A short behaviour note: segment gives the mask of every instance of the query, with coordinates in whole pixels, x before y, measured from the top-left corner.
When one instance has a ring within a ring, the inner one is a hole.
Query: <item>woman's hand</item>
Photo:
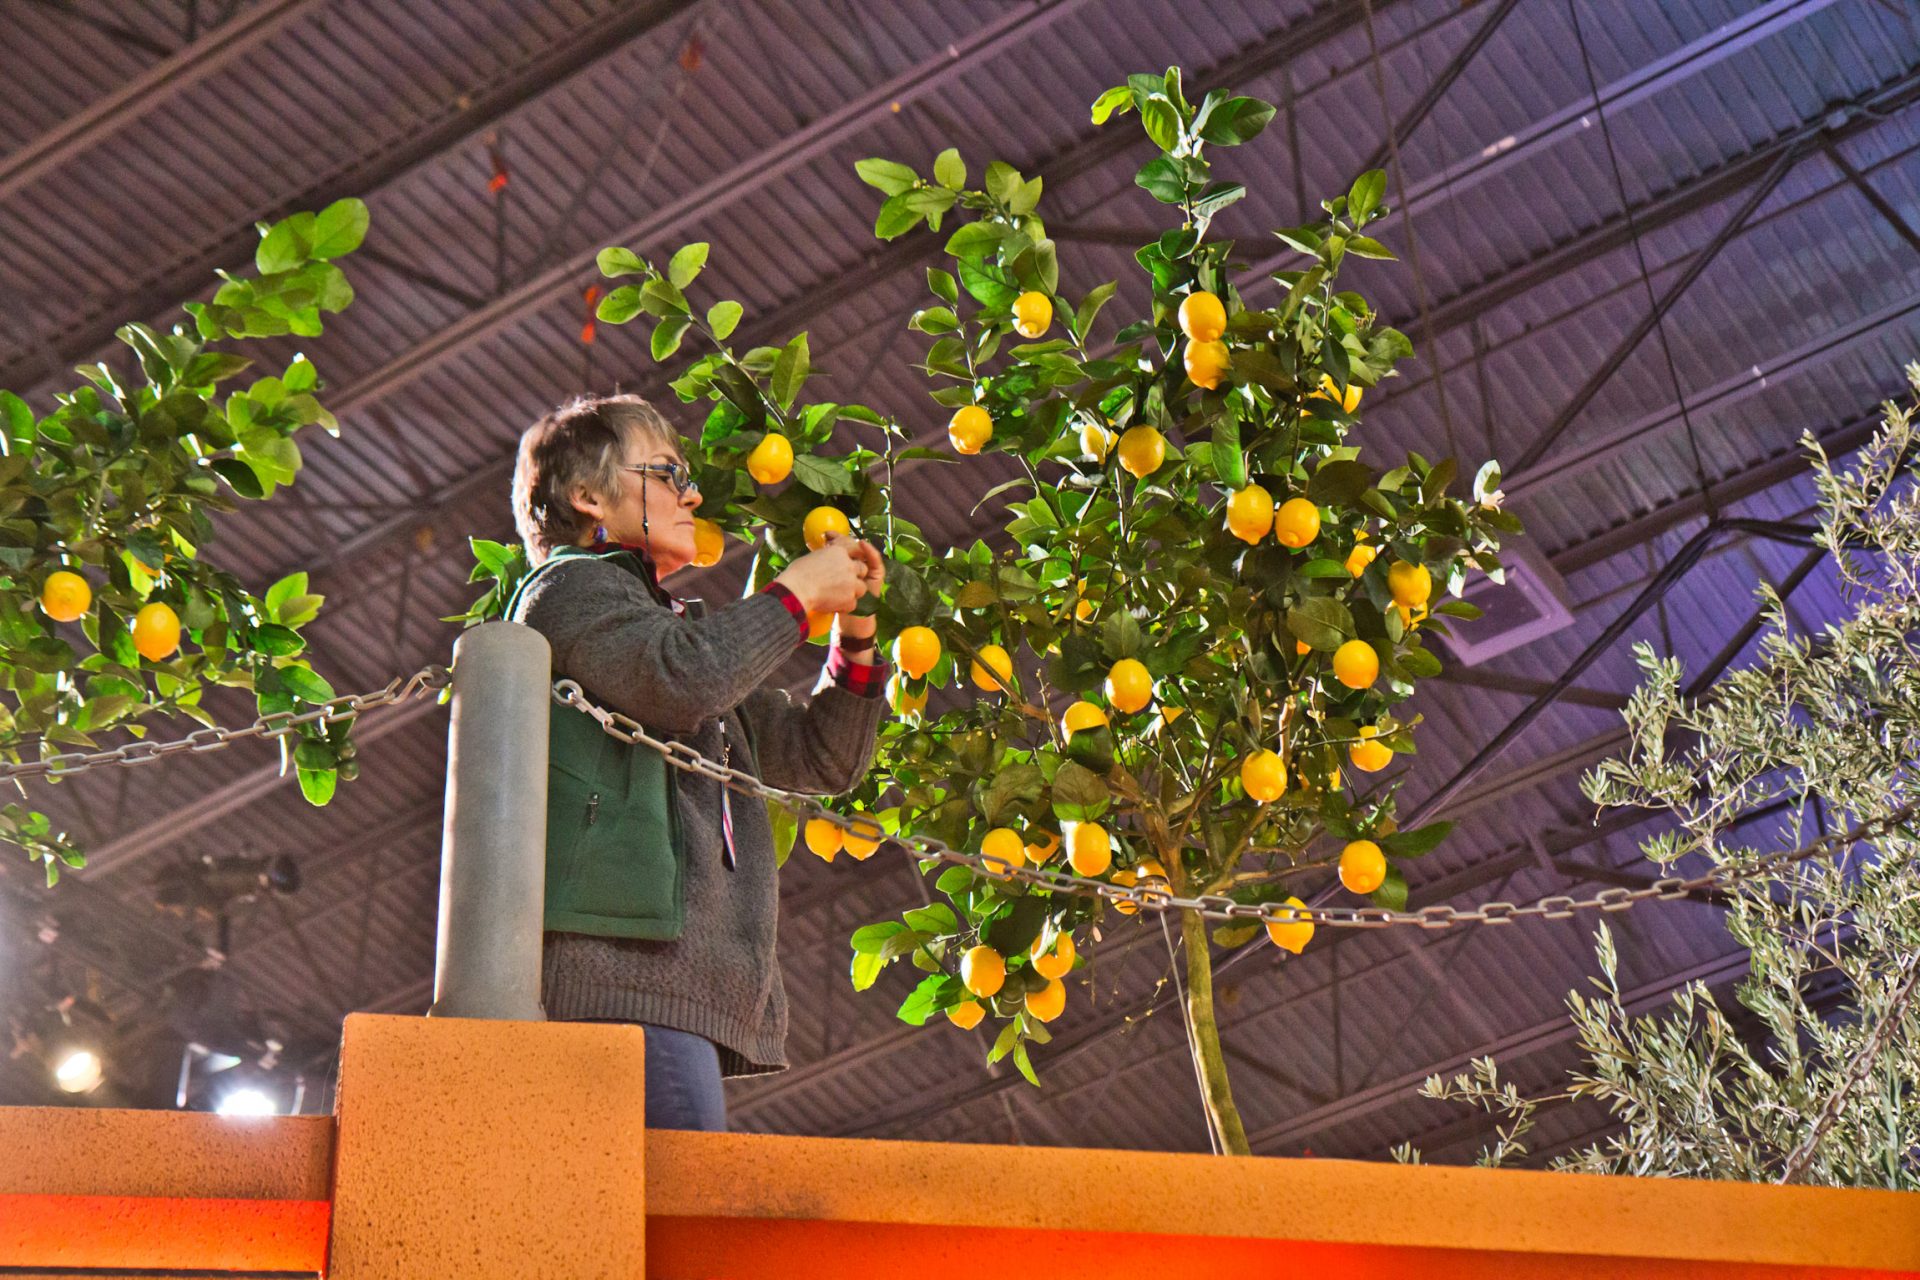
[[[864,547],[877,558],[878,553],[867,544],[847,538],[830,536],[825,545],[796,559],[774,579],[794,594],[809,613],[842,613],[852,610],[866,591],[872,567],[858,549]]]
[[[869,542],[861,541],[853,544],[851,550],[863,567],[865,595],[877,598],[883,591],[885,579],[885,561],[878,548]]]

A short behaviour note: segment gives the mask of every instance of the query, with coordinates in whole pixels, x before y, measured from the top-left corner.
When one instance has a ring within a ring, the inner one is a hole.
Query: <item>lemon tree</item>
[[[319,372],[304,355],[262,377],[249,374],[254,361],[223,346],[226,341],[321,334],[324,316],[349,306],[354,293],[336,261],[359,246],[369,224],[366,206],[351,198],[262,227],[253,273],[228,275],[209,301],[187,304],[188,320],[164,332],[136,322],[117,331],[132,356],[123,369],[104,363],[82,366],[83,385],[54,396],[45,413],[10,391],[0,393],[0,759],[16,763],[144,735],[155,721],[178,716],[212,724],[201,700],[211,685],[252,689],[261,712],[306,710],[335,694],[304,656],[302,631],[323,604],[300,572],[255,593],[203,555],[213,532],[211,516],[292,483],[302,463],[295,435],[313,424],[337,434],[337,422],[318,400]],[[356,767],[345,720],[282,739],[283,767],[294,766],[307,799],[321,805]],[[0,805],[0,836],[44,864],[51,885],[61,866],[84,866],[84,852],[29,803]]]
[[[1412,349],[1363,297],[1336,284],[1351,261],[1393,256],[1364,230],[1383,215],[1384,175],[1365,173],[1311,225],[1277,232],[1300,260],[1270,279],[1242,279],[1211,223],[1245,188],[1214,173],[1206,152],[1256,137],[1275,111],[1259,100],[1213,92],[1190,104],[1176,71],[1132,77],[1094,105],[1095,122],[1135,111],[1157,150],[1136,181],[1169,211],[1169,230],[1139,250],[1141,312],[1116,325],[1107,316],[1119,282],[1070,287],[1038,209],[1043,182],[996,161],[973,187],[958,150],[941,151],[926,174],[890,159],[860,161],[858,175],[883,194],[875,233],[891,239],[923,225],[946,235],[944,264],[927,269],[929,301],[906,322],[930,341],[919,361],[937,408],[914,429],[869,406],[811,398],[808,335],[735,350],[740,304],[693,297],[709,247],[686,245],[663,268],[622,246],[601,253],[601,271],[622,283],[600,303],[602,320],[650,322],[654,357],[677,362],[673,391],[707,410],[688,456],[705,497],[701,514],[751,550],[755,587],[833,527],[875,540],[889,557],[888,589],[874,610],[897,667],[875,769],[842,809],[890,836],[928,836],[987,858],[981,869],[924,859],[931,899],[853,933],[852,982],[870,988],[898,961],[920,971],[898,1014],[909,1023],[999,1024],[990,1052],[1038,1082],[1030,1050],[1073,1005],[1073,969],[1153,913],[1022,881],[1020,867],[1042,866],[1109,883],[1295,905],[1323,891],[1404,905],[1404,863],[1435,848],[1448,824],[1398,830],[1392,762],[1415,750],[1414,688],[1442,668],[1428,641],[1478,611],[1458,598],[1471,573],[1499,576],[1498,540],[1519,527],[1499,506],[1495,465],[1462,482],[1455,460],[1381,459],[1360,428],[1361,401]],[[1257,925],[1208,931],[1198,913],[1181,912],[1188,1005],[1212,1120],[1226,1150],[1247,1150],[1215,1024],[1211,975],[1214,950],[1260,943]],[[932,547],[912,517],[916,489],[965,483],[970,456],[999,453],[1017,465],[1018,478],[978,493],[997,530],[965,547]],[[522,567],[510,549],[478,541],[474,580],[491,582],[468,619],[495,614]],[[815,819],[802,846],[829,862],[853,843]],[[1270,941],[1296,953],[1311,941],[1311,921],[1276,923]],[[941,433],[943,449],[908,444]]]

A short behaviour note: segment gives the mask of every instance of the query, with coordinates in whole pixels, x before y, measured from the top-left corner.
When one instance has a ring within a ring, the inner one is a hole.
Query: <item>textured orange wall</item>
[[[0,1268],[131,1268],[314,1270],[324,1265],[331,1210],[333,1276],[349,1280],[630,1277],[837,1280],[859,1273],[972,1280],[1004,1271],[1059,1280],[1186,1280],[1198,1274],[1440,1280],[1920,1280],[1920,1195],[1364,1163],[668,1132],[642,1133],[642,1035],[631,1027],[352,1016],[345,1031],[338,1119],[261,1119],[71,1108],[0,1108]]]

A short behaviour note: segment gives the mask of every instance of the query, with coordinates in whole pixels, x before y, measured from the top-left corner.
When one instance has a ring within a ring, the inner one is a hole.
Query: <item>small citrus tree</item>
[[[854,933],[853,984],[868,988],[898,958],[924,973],[898,1014],[910,1023],[1004,1021],[991,1052],[1038,1082],[1028,1051],[1067,1004],[1066,978],[1110,919],[1101,899],[1035,887],[1001,868],[1053,863],[1089,880],[1296,905],[1338,875],[1349,891],[1391,908],[1406,901],[1401,862],[1432,850],[1448,827],[1395,828],[1395,782],[1376,779],[1415,744],[1406,698],[1441,666],[1426,639],[1478,611],[1456,597],[1473,570],[1499,575],[1498,536],[1519,526],[1498,508],[1497,467],[1482,467],[1462,500],[1453,459],[1376,466],[1350,438],[1362,396],[1411,352],[1407,339],[1335,280],[1351,258],[1392,258],[1364,229],[1383,215],[1384,175],[1364,173],[1317,223],[1276,233],[1301,256],[1270,306],[1251,304],[1210,224],[1245,188],[1214,177],[1205,151],[1254,138],[1275,112],[1267,102],[1212,92],[1190,105],[1178,71],[1133,77],[1094,105],[1095,122],[1135,109],[1158,151],[1136,179],[1179,223],[1135,255],[1150,283],[1151,309],[1100,339],[1100,319],[1117,283],[1068,292],[1038,208],[1043,182],[994,162],[974,189],[958,150],[942,151],[928,175],[882,158],[860,162],[859,176],[885,194],[875,230],[883,239],[957,220],[944,248],[953,268],[927,271],[931,302],[908,322],[932,340],[923,359],[956,454],[1004,453],[1022,475],[979,496],[1005,521],[994,540],[936,549],[913,521],[895,467],[955,462],[946,452],[912,446],[901,422],[868,406],[805,399],[811,364],[807,335],[737,353],[728,344],[743,310],[726,299],[700,310],[685,296],[706,262],[706,244],[682,247],[662,271],[625,247],[602,252],[601,270],[621,283],[599,305],[608,323],[651,317],[653,357],[665,361],[692,335],[705,347],[671,384],[682,400],[711,404],[689,456],[704,495],[702,564],[718,560],[726,535],[752,541],[754,588],[830,530],[856,529],[889,555],[888,591],[876,607],[899,669],[875,770],[847,804],[874,835],[928,836],[997,860],[988,871],[948,864],[932,885],[945,898]],[[1247,1151],[1215,1025],[1210,942],[1198,911],[1182,911],[1188,1006],[1210,1112],[1224,1150]],[[468,620],[495,613],[522,567],[510,548],[478,541],[474,580],[494,580]],[[816,818],[803,840],[820,857],[868,857],[879,842]],[[1307,919],[1272,927],[1273,941],[1297,953],[1314,932]],[[1218,943],[1239,946],[1259,931],[1254,925],[1219,929]]]
[[[1555,1168],[1580,1171],[1920,1189],[1920,834],[1916,834],[1912,769],[1920,753],[1920,661],[1912,642],[1920,623],[1920,505],[1913,416],[1920,399],[1920,364],[1907,370],[1915,399],[1887,406],[1881,431],[1848,469],[1835,468],[1808,436],[1822,508],[1819,538],[1838,566],[1848,612],[1813,635],[1795,633],[1780,597],[1764,584],[1757,590],[1769,623],[1754,662],[1723,677],[1698,700],[1684,697],[1681,665],[1642,646],[1636,652],[1647,679],[1625,712],[1633,744],[1626,758],[1605,762],[1583,780],[1587,797],[1602,807],[1629,805],[1671,815],[1672,828],[1642,846],[1662,868],[1695,853],[1732,879],[1725,889],[1725,930],[1750,956],[1731,1011],[1701,982],[1689,983],[1663,1011],[1635,1017],[1623,1002],[1612,935],[1598,930],[1596,995],[1573,992],[1568,1001],[1583,1062],[1557,1094],[1523,1097],[1487,1059],[1453,1080],[1429,1079],[1422,1093],[1483,1108],[1502,1122],[1480,1163],[1499,1164],[1525,1156],[1542,1105],[1578,1098],[1601,1102],[1619,1123],[1617,1133],[1553,1160]],[[1821,817],[1835,834],[1865,828],[1864,840],[1803,860],[1773,861],[1739,829],[1753,814],[1786,810],[1780,834],[1791,850],[1813,843]]]
[[[305,356],[236,390],[221,391],[253,362],[216,344],[224,340],[322,333],[322,314],[344,310],[354,293],[335,261],[361,244],[369,217],[361,200],[345,200],[262,227],[253,276],[227,275],[211,301],[186,305],[192,323],[162,333],[143,323],[127,324],[116,335],[133,353],[131,369],[84,365],[85,385],[54,396],[55,408],[41,416],[14,393],[0,390],[0,760],[18,764],[78,748],[93,749],[111,731],[141,738],[155,721],[177,715],[212,724],[200,702],[210,685],[251,688],[262,712],[301,712],[335,697],[305,658],[300,629],[315,618],[322,598],[308,592],[306,573],[290,575],[257,596],[202,555],[213,534],[210,516],[292,483],[302,461],[294,435],[311,424],[337,434],[337,423],[317,399],[318,371]],[[356,768],[346,720],[302,727],[295,743],[279,739],[308,799],[322,805]],[[17,800],[0,807],[0,836],[43,863],[50,886],[62,865],[82,867],[85,854],[43,814]]]

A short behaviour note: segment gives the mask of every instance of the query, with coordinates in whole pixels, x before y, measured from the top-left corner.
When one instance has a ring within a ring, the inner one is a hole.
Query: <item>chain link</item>
[[[375,708],[402,703],[427,693],[436,693],[451,684],[450,672],[444,667],[430,664],[410,677],[398,677],[377,691],[339,697],[301,713],[286,711],[265,714],[250,725],[232,729],[217,726],[198,729],[183,738],[167,742],[138,741],[108,750],[64,753],[29,762],[0,763],[0,779],[61,778],[106,765],[133,765],[184,752],[199,753],[221,749],[239,740],[283,738],[310,724],[330,724]]]
[[[1723,866],[1693,877],[1666,876],[1642,888],[1608,887],[1583,900],[1560,894],[1527,904],[1497,901],[1466,909],[1438,903],[1410,911],[1372,907],[1289,906],[1277,903],[1244,903],[1218,893],[1187,898],[1173,894],[1157,876],[1128,887],[1033,866],[1010,867],[998,859],[956,850],[936,838],[920,835],[887,837],[914,852],[968,868],[998,880],[1016,880],[1050,891],[1102,898],[1151,911],[1194,910],[1204,917],[1234,922],[1279,925],[1305,923],[1352,928],[1417,927],[1432,930],[1467,924],[1509,924],[1524,918],[1566,919],[1583,910],[1621,911],[1647,900],[1670,900],[1705,890],[1723,889],[1797,862],[1835,854],[1907,821],[1919,806],[1904,806],[1888,814],[1801,848],[1776,852],[1738,866]],[[751,775],[714,762],[684,744],[653,737],[634,719],[594,704],[573,680],[560,680],[553,685],[554,701],[592,716],[614,739],[659,751],[672,766],[872,839],[877,824],[872,817],[851,818],[830,810],[816,798],[772,787]]]

